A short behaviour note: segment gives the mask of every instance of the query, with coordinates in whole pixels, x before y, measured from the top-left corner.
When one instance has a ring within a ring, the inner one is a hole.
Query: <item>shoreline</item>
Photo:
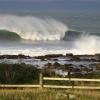
[[[12,59],[16,58],[14,59],[19,58],[25,58],[23,59],[27,58],[25,59],[30,58],[42,58],[40,57],[49,58],[62,57],[91,57],[89,58],[96,57],[100,57],[100,53],[92,54],[80,54],[82,55],[78,54],[80,55],[75,55],[71,53],[66,53],[66,55],[60,54],[50,54],[37,56],[32,56],[21,54],[16,55],[12,55],[6,54],[0,55],[0,59],[9,58],[14,58]]]
[[[86,74],[100,71],[100,54],[90,55],[74,55],[70,53],[65,55],[60,54],[56,54],[41,56],[37,56],[33,57],[27,56],[21,54],[17,55],[1,55],[0,58],[0,64],[5,64],[12,65],[17,64],[19,67],[21,64],[25,64],[26,67],[29,66],[29,65],[34,67],[38,69],[45,70],[43,69],[48,70],[48,69],[51,70],[52,68],[52,72],[56,73],[58,75],[62,75],[60,76],[66,77],[68,74],[68,72],[71,72],[71,74],[83,75],[87,75]],[[45,71],[44,74],[46,73]]]

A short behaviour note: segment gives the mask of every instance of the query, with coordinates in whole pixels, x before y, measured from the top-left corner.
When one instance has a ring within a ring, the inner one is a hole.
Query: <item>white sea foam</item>
[[[44,19],[36,17],[30,16],[22,17],[24,16],[20,17],[22,16],[5,15],[0,15],[0,27],[1,31],[2,29],[17,33],[20,37],[24,39],[35,40],[59,40],[63,38],[65,34],[65,33],[68,29],[68,27],[66,25],[59,21],[51,18],[44,18]]]
[[[66,55],[66,53],[72,53],[77,55],[78,53],[78,55],[81,54],[91,54],[100,53],[100,49],[99,48],[96,52],[96,49],[91,49],[93,48],[89,49],[81,48],[82,49],[78,48],[75,48],[67,49],[67,46],[65,50],[65,48],[57,49],[52,49],[44,48],[40,48],[36,47],[38,48],[25,48],[27,49],[23,48],[25,49],[21,48],[17,49],[19,48],[0,48],[0,55],[5,55],[6,54],[11,55],[15,55],[22,54],[32,56],[37,56],[51,54],[61,54]]]
[[[78,40],[77,38],[77,42],[76,40],[74,45],[77,47],[75,47],[76,49],[76,53],[79,54],[91,54],[100,53],[100,42],[99,44],[100,37],[96,36],[84,35],[86,36],[81,36]]]

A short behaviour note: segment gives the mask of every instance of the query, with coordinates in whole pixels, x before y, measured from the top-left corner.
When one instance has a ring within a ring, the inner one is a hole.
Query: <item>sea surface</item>
[[[63,54],[65,55],[66,53],[81,54],[91,54],[100,53],[100,42],[99,44],[100,38],[100,15],[99,13],[95,13],[75,12],[69,12],[63,11],[65,12],[20,12],[4,13],[0,13],[0,55],[6,54],[13,55],[22,54],[26,55],[35,56],[50,54]]]

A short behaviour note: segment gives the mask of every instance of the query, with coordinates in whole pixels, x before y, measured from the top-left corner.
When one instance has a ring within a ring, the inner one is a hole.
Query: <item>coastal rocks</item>
[[[74,55],[70,53],[65,55],[60,54],[56,54],[41,56],[34,57],[26,56],[21,54],[17,55],[1,55],[0,58],[0,63],[7,64],[22,64],[31,65],[37,68],[42,70],[45,75],[50,76],[55,76],[57,75],[65,77],[69,76],[69,74],[74,75],[80,74],[81,75],[87,75],[85,74],[96,72],[98,70],[100,70],[100,65],[99,56],[100,56],[99,54],[91,55]]]
[[[100,64],[95,64],[96,68],[96,70],[100,70]]]
[[[26,56],[21,54],[17,55],[2,55],[1,54],[0,59],[6,59],[4,58],[9,59],[23,59],[21,58],[27,59],[32,58],[30,56]]]

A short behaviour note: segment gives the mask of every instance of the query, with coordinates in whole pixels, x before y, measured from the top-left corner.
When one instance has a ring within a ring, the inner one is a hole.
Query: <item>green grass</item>
[[[0,100],[100,100],[100,91],[96,91],[92,90],[93,91],[87,90],[89,91],[85,90],[74,90],[58,89],[45,89],[41,90],[37,89],[26,89],[20,90],[22,89],[13,90],[9,90],[5,89],[3,90],[4,89],[0,90]],[[68,99],[68,95],[69,96],[72,98],[74,99]]]

